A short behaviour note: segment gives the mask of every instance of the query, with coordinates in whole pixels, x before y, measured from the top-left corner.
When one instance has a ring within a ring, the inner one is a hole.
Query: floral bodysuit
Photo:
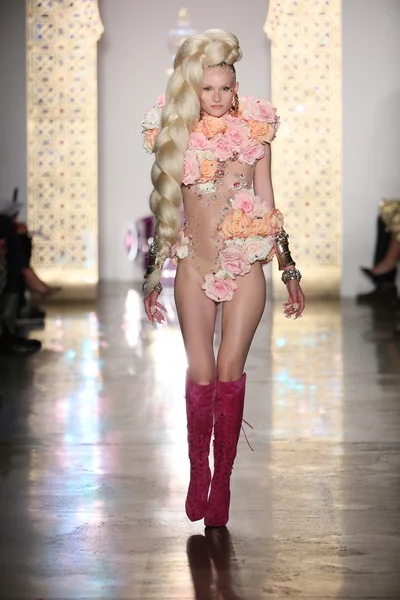
[[[235,116],[228,114],[218,118],[207,116],[201,119],[189,137],[189,145],[184,157],[182,188],[185,220],[177,242],[171,249],[171,259],[175,262],[185,259],[204,279],[203,288],[207,296],[217,302],[231,300],[237,287],[235,279],[248,273],[256,259],[266,263],[271,257],[272,240],[283,227],[283,216],[277,209],[270,209],[263,199],[254,194],[252,187],[256,163],[264,156],[264,145],[274,139],[279,126],[279,119],[270,103],[248,96],[240,100],[239,114]],[[147,113],[143,124],[145,149],[152,152],[159,127],[156,110],[162,111],[164,102],[161,97],[157,106]]]

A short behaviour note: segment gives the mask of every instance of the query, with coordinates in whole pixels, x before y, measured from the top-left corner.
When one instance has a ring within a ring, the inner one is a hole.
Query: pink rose
[[[225,136],[221,134],[219,134],[213,138],[211,148],[213,152],[217,159],[228,160],[232,155],[232,150]]]
[[[240,122],[233,122],[229,124],[228,131],[224,134],[227,142],[231,147],[233,151],[237,150],[246,143],[250,137],[248,128],[243,126]]]
[[[203,150],[207,150],[211,149],[211,143],[203,133],[191,133],[189,137],[189,143],[188,148],[191,149]]]
[[[193,150],[187,150],[184,157],[183,172],[182,184],[187,185],[192,184],[200,178],[200,166],[198,158],[196,152]]]
[[[267,256],[271,248],[271,244],[267,238],[259,236],[252,236],[247,239],[244,243],[244,248],[246,255],[247,259],[251,264],[257,260],[264,260]]]
[[[246,213],[252,213],[254,207],[255,201],[255,197],[252,191],[244,189],[236,193],[232,201],[232,208],[236,210],[237,209],[242,209]]]
[[[241,154],[239,160],[240,160],[252,166],[255,162],[263,157],[265,152],[263,144],[253,139],[241,149]]]
[[[269,123],[273,123],[276,118],[276,110],[267,100],[259,99],[256,100],[253,96],[247,96],[242,100],[243,104],[242,115],[245,120],[253,121],[264,121]]]
[[[254,196],[254,205],[253,209],[249,215],[249,216],[253,218],[258,217],[262,217],[270,210],[271,210],[267,203],[264,200],[257,196]]]
[[[208,297],[216,302],[228,301],[232,299],[234,291],[238,288],[233,279],[227,276],[229,274],[220,271],[216,274],[206,274],[205,278],[205,282],[202,287]]]
[[[162,108],[164,108],[166,104],[166,94],[164,93],[160,95],[159,95],[157,99],[157,107]]]
[[[235,275],[244,275],[249,272],[251,267],[247,259],[245,250],[241,245],[232,244],[220,251],[219,254],[220,262],[222,269],[227,271],[231,274]]]

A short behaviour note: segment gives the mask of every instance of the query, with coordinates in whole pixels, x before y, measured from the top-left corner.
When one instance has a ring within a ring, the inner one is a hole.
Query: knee
[[[241,378],[242,374],[243,374],[244,364],[242,360],[238,359],[238,357],[233,357],[227,358],[222,357],[218,360],[217,371],[218,380],[225,382],[236,381]]]
[[[216,377],[216,373],[215,370],[209,369],[201,369],[191,368],[187,370],[187,378],[194,383],[198,385],[207,385],[215,381]]]

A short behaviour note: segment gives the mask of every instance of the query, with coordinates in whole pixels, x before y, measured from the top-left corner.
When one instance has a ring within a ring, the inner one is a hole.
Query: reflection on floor
[[[248,389],[245,417],[255,428],[250,434],[254,454],[242,439],[232,481],[233,495],[229,530],[204,531],[203,523],[190,523],[183,512],[188,470],[183,393],[185,358],[171,295],[165,294],[169,312],[169,325],[155,329],[145,321],[138,292],[119,285],[105,288],[96,307],[49,307],[45,330],[34,334],[43,341],[44,351],[25,360],[1,356],[0,393],[4,394],[0,411],[1,535],[0,599],[172,599],[227,600],[357,598],[400,598],[399,562],[400,550],[400,440],[400,343],[384,319],[376,320],[371,309],[346,302],[341,305],[326,303],[310,305],[301,321],[285,320],[279,305],[268,306],[247,363]]]

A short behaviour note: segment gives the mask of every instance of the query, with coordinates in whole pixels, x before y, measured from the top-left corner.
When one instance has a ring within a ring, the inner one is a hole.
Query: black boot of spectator
[[[392,282],[381,282],[377,284],[375,289],[369,293],[359,294],[356,298],[358,304],[365,304],[384,305],[390,307],[394,307],[398,304],[399,300],[396,285]]]
[[[14,326],[18,309],[18,294],[6,293],[1,300],[0,327],[0,353],[7,354],[12,354],[25,355],[35,353],[41,349],[41,341],[34,340],[17,336],[14,332]]]

